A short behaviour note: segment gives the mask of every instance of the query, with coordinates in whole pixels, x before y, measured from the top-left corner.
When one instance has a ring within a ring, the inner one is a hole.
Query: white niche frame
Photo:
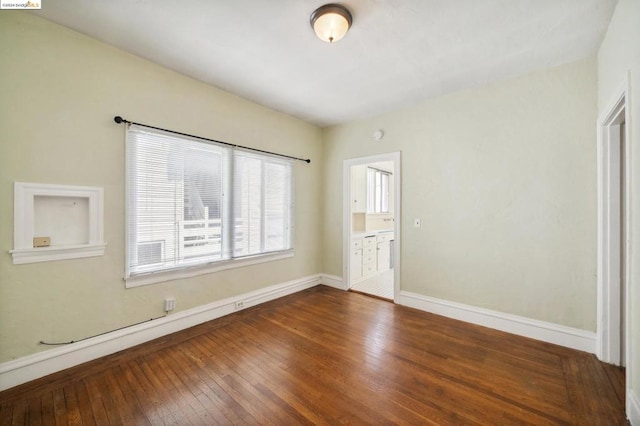
[[[103,228],[104,216],[103,212],[104,200],[104,190],[100,187],[75,186],[48,184],[14,182],[14,249],[10,251],[12,255],[14,264],[20,264],[99,256],[104,255],[106,244],[104,240]],[[83,198],[88,199],[88,242],[84,244],[62,245],[55,245],[55,240],[50,247],[33,248],[34,228],[34,210],[35,198],[40,196],[54,197]]]

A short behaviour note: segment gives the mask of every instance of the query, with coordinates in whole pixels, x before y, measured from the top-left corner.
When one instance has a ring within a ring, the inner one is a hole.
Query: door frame
[[[393,162],[394,168],[394,242],[392,255],[394,260],[394,304],[398,301],[400,289],[401,247],[401,151],[394,152],[361,157],[344,160],[343,165],[343,282],[343,289],[348,291],[350,280],[350,257],[352,220],[351,209],[351,167],[354,166],[378,162],[389,161]]]
[[[598,169],[598,272],[596,354],[600,360],[620,366],[622,360],[621,345],[623,338],[625,345],[626,377],[627,397],[629,392],[632,362],[630,338],[631,334],[631,306],[630,299],[631,277],[630,268],[631,260],[630,251],[631,205],[632,183],[629,96],[631,94],[628,75],[615,94],[614,98],[603,111],[598,120],[598,143],[597,147]],[[621,338],[621,293],[620,277],[624,277],[625,305],[625,336]],[[621,149],[620,124],[625,121],[624,153]],[[624,179],[624,189],[625,209],[621,211],[620,190]],[[623,271],[621,264],[622,255],[626,259]],[[624,223],[624,236],[620,235],[622,223]],[[621,176],[622,161],[624,161],[624,176]],[[627,398],[627,413],[629,399]]]

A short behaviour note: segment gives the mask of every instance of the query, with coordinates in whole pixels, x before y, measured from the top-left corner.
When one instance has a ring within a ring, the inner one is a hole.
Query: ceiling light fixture
[[[318,8],[311,14],[310,23],[316,34],[320,39],[326,42],[331,43],[342,39],[352,24],[352,15],[344,6],[337,4],[327,4]]]

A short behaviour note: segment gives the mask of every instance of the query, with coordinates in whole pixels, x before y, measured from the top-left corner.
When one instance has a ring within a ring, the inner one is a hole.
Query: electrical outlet
[[[176,301],[175,298],[166,298],[165,301],[165,312],[169,312],[174,310],[175,308]]]
[[[244,301],[236,301],[235,304],[235,309],[239,309],[244,308]]]

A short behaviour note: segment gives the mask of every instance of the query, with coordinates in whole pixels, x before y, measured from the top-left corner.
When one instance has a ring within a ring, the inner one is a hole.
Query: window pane
[[[389,183],[391,173],[379,170],[372,167],[367,167],[367,213],[389,213]]]
[[[381,213],[389,213],[389,174],[383,172],[382,176],[381,187]]]
[[[264,251],[271,251],[281,250],[289,248],[289,224],[290,220],[289,216],[290,212],[289,207],[291,202],[290,197],[290,169],[289,164],[266,162],[265,167],[265,241]]]
[[[381,212],[381,204],[382,182],[381,184],[382,178],[382,174],[380,171],[376,171],[375,174],[375,213],[377,213]]]
[[[128,144],[128,254],[130,273],[178,267],[191,262],[198,258],[204,258],[208,261],[222,259],[221,218],[221,203],[223,176],[223,158],[224,148],[169,136],[130,129]],[[150,261],[148,255],[138,253],[138,250],[146,250],[146,244],[151,242],[160,243],[164,249],[160,262]]]
[[[234,158],[234,204],[233,208],[234,220],[234,256],[243,256],[262,252],[261,242],[262,224],[261,206],[262,202],[262,161],[248,156],[236,154]]]
[[[221,259],[223,255],[222,242],[221,208],[222,196],[222,156],[220,152],[216,152],[209,149],[194,149],[190,148],[185,150],[183,170],[184,200],[183,204],[184,208],[183,217],[179,231],[182,239],[179,243],[180,253],[179,257],[183,260],[191,259],[201,256],[207,257],[211,260]]]
[[[234,243],[234,256],[238,257],[273,251],[290,249],[291,171],[291,164],[287,161],[279,161],[270,157],[260,156],[238,151],[234,155],[234,230],[235,234]]]
[[[371,213],[375,212],[375,170],[371,168],[367,168],[367,213]]]

